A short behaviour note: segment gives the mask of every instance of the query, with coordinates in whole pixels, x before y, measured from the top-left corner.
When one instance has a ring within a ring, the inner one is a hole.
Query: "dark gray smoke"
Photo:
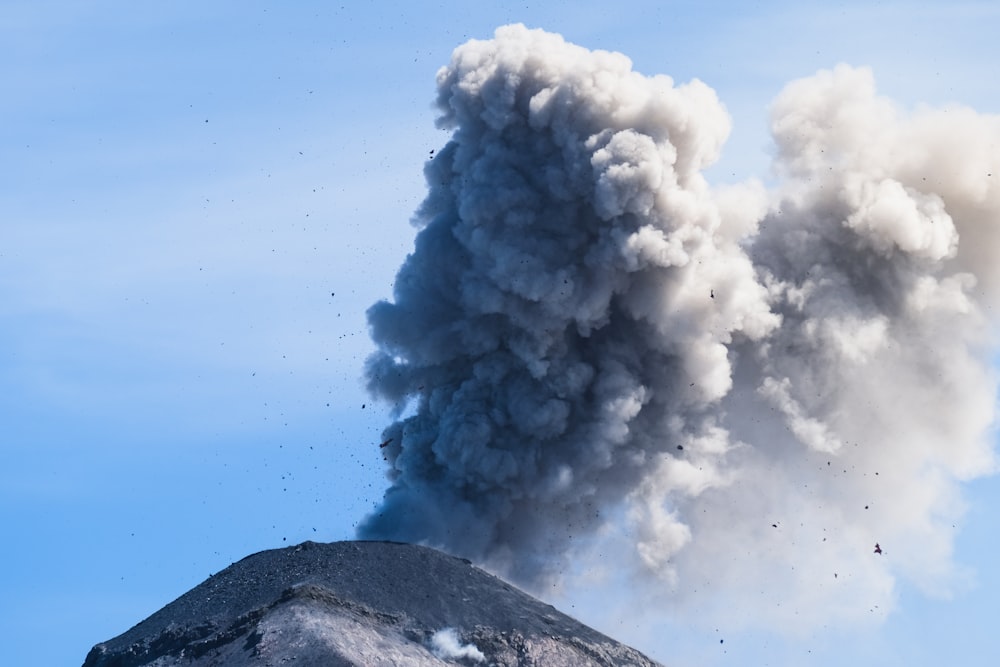
[[[438,76],[439,122],[453,137],[425,168],[429,194],[414,219],[421,231],[395,282],[394,300],[373,305],[368,315],[377,351],[367,366],[369,389],[399,409],[384,438],[391,482],[383,503],[361,526],[359,536],[426,543],[487,564],[532,587],[592,568],[597,553],[631,554],[630,563],[672,599],[687,599],[696,591],[775,587],[786,610],[840,616],[877,604],[888,610],[896,573],[932,589],[947,588],[954,574],[950,553],[954,521],[962,511],[957,482],[994,471],[991,436],[998,388],[989,363],[989,311],[1000,302],[1000,122],[960,108],[903,115],[876,93],[870,72],[844,66],[789,85],[772,107],[780,188],[772,193],[755,183],[711,189],[700,172],[715,160],[729,132],[729,117],[708,85],[639,75],[622,54],[588,51],[542,31],[507,25],[491,40],[465,43]],[[872,557],[876,541],[884,546],[885,558]],[[764,606],[781,603],[761,593]]]

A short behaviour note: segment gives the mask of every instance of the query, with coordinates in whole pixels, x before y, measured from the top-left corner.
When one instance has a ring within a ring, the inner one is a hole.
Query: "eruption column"
[[[999,159],[980,145],[1000,145],[998,119],[958,108],[904,116],[876,93],[870,72],[843,66],[790,84],[774,103],[772,123],[782,184],[771,194],[754,181],[713,190],[700,173],[717,158],[729,130],[728,116],[708,85],[639,75],[622,54],[582,49],[555,35],[517,25],[499,28],[493,40],[467,42],[438,74],[439,125],[453,136],[425,168],[429,194],[415,215],[416,246],[398,273],[393,299],[371,307],[368,320],[378,350],[367,363],[368,389],[399,408],[385,435],[391,487],[359,531],[360,536],[427,543],[487,564],[532,587],[555,578],[602,541],[633,556],[634,570],[680,601],[699,591],[775,585],[792,608],[844,615],[890,597],[894,570],[934,589],[949,580],[952,522],[960,512],[956,482],[992,471],[996,381],[989,365],[989,310],[1000,301]],[[816,587],[814,577],[831,578],[836,569],[838,586]],[[871,559],[874,541],[884,544],[887,559]]]

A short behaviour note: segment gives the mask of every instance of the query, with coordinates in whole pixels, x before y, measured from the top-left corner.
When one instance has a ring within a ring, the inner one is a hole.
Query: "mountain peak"
[[[230,667],[288,662],[301,665],[344,666],[390,664],[400,665],[595,666],[628,665],[654,667],[657,663],[465,561],[422,546],[390,542],[349,541],[325,544],[312,542],[256,553],[219,572],[123,634],[93,647],[83,667],[172,667],[176,665]]]

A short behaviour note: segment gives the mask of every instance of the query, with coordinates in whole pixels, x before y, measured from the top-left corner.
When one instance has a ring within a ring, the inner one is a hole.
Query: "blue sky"
[[[423,196],[423,160],[448,139],[433,123],[434,74],[460,43],[513,21],[554,31],[583,46],[622,51],[642,73],[701,79],[714,88],[734,119],[732,136],[708,178],[719,183],[768,176],[767,105],[788,81],[843,62],[873,67],[880,91],[907,107],[959,102],[989,113],[1000,112],[996,79],[1000,9],[990,3],[452,2],[418,4],[297,2],[9,2],[0,7],[0,177],[0,513],[5,529],[0,571],[0,618],[9,664],[80,664],[91,646],[123,631],[226,565],[253,552],[303,541],[347,539],[384,488],[377,443],[388,413],[365,395],[361,363],[371,350],[363,311],[390,293],[395,272],[413,243],[409,219]],[[799,637],[757,632],[720,634],[672,622],[652,636],[601,626],[667,664],[882,665],[990,664],[1000,650],[992,624],[1000,609],[1000,580],[994,570],[1000,481],[991,477],[967,485],[968,510],[954,557],[976,573],[971,586],[942,601],[902,587],[896,614],[863,630],[822,629]],[[587,622],[598,610],[568,609]]]

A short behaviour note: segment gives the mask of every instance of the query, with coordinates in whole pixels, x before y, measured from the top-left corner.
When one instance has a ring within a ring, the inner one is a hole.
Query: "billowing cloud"
[[[429,193],[413,220],[419,229],[414,250],[399,271],[393,297],[368,311],[377,350],[367,366],[369,389],[399,409],[385,434],[390,483],[383,502],[361,525],[360,536],[426,543],[486,563],[532,588],[556,580],[611,543],[668,602],[759,588],[762,606],[805,616],[846,616],[891,605],[894,577],[903,576],[930,590],[946,590],[955,574],[951,559],[953,525],[962,510],[958,483],[993,471],[997,382],[989,363],[992,313],[1000,301],[1000,175],[1000,120],[961,107],[903,113],[877,93],[871,72],[842,66],[790,84],[772,105],[778,184],[770,193],[754,182],[712,189],[700,172],[716,159],[729,131],[728,115],[708,85],[640,75],[622,54],[586,50],[545,32],[512,25],[498,29],[494,39],[461,45],[438,77],[439,124],[452,138],[425,167]]]

